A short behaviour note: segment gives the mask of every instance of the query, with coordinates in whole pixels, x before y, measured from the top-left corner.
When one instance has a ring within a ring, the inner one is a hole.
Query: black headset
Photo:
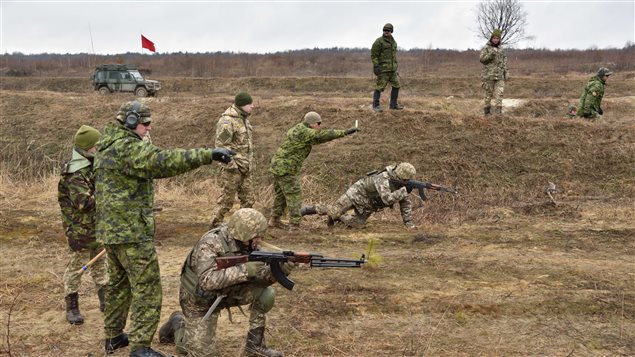
[[[140,115],[138,112],[141,108],[141,103],[137,101],[134,101],[131,110],[126,113],[126,117],[124,125],[128,128],[134,130],[138,125],[140,117]]]

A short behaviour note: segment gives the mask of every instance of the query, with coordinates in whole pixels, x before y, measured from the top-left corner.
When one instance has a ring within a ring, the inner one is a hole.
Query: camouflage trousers
[[[146,241],[138,243],[105,245],[107,251],[109,280],[106,291],[106,302],[104,314],[104,325],[106,338],[116,337],[122,333],[130,310],[130,324],[128,334],[131,351],[138,348],[150,346],[160,319],[162,295],[159,265],[153,241]]]
[[[237,169],[223,169],[220,177],[220,181],[222,185],[222,191],[217,201],[217,207],[212,216],[212,225],[220,224],[223,220],[225,215],[230,211],[233,206],[235,196],[237,194],[242,208],[251,208],[255,201],[252,180],[250,172],[243,174]]]
[[[271,310],[275,302],[275,290],[272,286],[264,287],[249,283],[243,283],[235,286],[224,292],[227,296],[222,300],[220,304],[207,320],[203,322],[203,317],[213,303],[215,299],[199,299],[183,289],[180,289],[179,298],[185,319],[184,327],[175,331],[175,343],[178,351],[192,357],[206,357],[217,356],[215,349],[215,333],[220,312],[223,308],[241,306],[250,304],[249,329],[264,327],[266,322],[266,313]]]
[[[69,254],[70,258],[67,264],[65,272],[63,277],[65,294],[66,295],[78,292],[81,282],[81,278],[86,272],[80,273],[79,271],[87,262],[98,254],[104,248],[101,247],[93,249],[84,249],[76,251],[69,248]],[[106,257],[101,257],[88,268],[93,281],[98,289],[106,285],[108,281]]]
[[[371,215],[372,211],[358,212],[352,201],[347,194],[342,194],[333,205],[316,205],[315,207],[318,214],[323,215],[327,215],[334,221],[340,221],[348,226],[355,227],[363,226]],[[355,214],[354,215],[347,213],[350,209],[354,209]]]
[[[274,197],[272,217],[276,218],[284,215],[285,209],[288,209],[289,213],[289,222],[292,224],[299,224],[301,220],[301,207],[303,198],[299,176],[293,175],[288,175],[278,176],[274,175]]]
[[[394,71],[395,72],[384,72],[376,76],[376,80],[375,89],[383,92],[387,85],[390,84],[394,88],[400,88],[400,84],[398,72]]]
[[[491,102],[493,98],[494,101],[494,106],[502,106],[502,102],[505,84],[505,80],[493,80],[489,81],[483,81],[482,86],[485,91],[484,107],[491,107]]]

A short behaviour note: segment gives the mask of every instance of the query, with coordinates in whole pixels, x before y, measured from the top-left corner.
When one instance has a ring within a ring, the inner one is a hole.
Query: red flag
[[[141,36],[141,40],[142,48],[145,48],[152,52],[155,52],[155,48],[154,43],[142,35]]]

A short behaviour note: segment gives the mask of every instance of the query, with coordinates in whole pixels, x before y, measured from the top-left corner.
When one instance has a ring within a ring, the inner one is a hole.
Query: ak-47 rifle
[[[295,284],[293,281],[288,278],[282,270],[280,264],[285,262],[306,263],[313,267],[327,267],[331,268],[335,267],[352,268],[360,268],[366,262],[364,254],[358,260],[352,259],[326,258],[319,254],[300,252],[287,251],[275,252],[253,251],[249,255],[245,255],[224,257],[217,257],[216,261],[218,269],[224,269],[233,266],[251,261],[256,261],[263,262],[270,265],[272,274],[278,283],[287,289],[292,290]]]
[[[438,191],[451,193],[456,195],[458,192],[456,189],[445,187],[435,184],[427,182],[423,182],[414,180],[406,180],[390,179],[390,182],[399,187],[405,187],[408,193],[412,192],[413,189],[417,189],[420,197],[424,201],[428,200],[424,190],[426,189],[430,189]]]

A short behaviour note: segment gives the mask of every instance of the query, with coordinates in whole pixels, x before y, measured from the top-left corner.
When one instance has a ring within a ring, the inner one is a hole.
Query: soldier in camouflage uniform
[[[315,112],[307,112],[302,122],[289,129],[282,144],[272,158],[270,171],[274,176],[274,194],[273,211],[270,224],[277,227],[284,227],[280,220],[286,208],[288,208],[291,226],[296,228],[300,226],[301,216],[300,212],[302,201],[302,194],[299,173],[304,161],[310,153],[313,145],[320,144],[355,133],[359,130],[353,127],[346,130],[320,130],[322,120],[319,114]]]
[[[153,241],[155,230],[153,211],[153,179],[174,176],[207,164],[211,164],[213,160],[230,162],[232,152],[223,148],[207,149],[209,148],[163,150],[142,139],[145,133],[151,130],[150,108],[137,101],[124,103],[117,114],[115,123],[111,123],[106,126],[98,143],[95,161],[96,235],[97,241],[103,244],[107,252],[109,280],[106,291],[106,303],[104,315],[105,347],[107,354],[130,343],[131,356],[164,356],[150,347],[160,316],[162,296],[158,260]],[[130,309],[131,321],[128,336],[123,332]]]
[[[382,112],[383,111],[380,105],[380,96],[388,84],[392,86],[389,109],[402,110],[404,107],[398,103],[398,97],[400,86],[398,70],[398,64],[396,56],[397,50],[397,44],[392,35],[394,28],[392,24],[388,23],[383,26],[383,35],[375,40],[371,48],[371,58],[373,65],[373,73],[377,76],[375,88],[373,96],[373,110],[376,112]]]
[[[201,357],[216,356],[215,348],[215,331],[221,309],[250,304],[249,330],[247,336],[245,351],[247,356],[283,356],[280,352],[266,347],[264,337],[266,313],[272,309],[275,299],[275,289],[271,286],[275,281],[269,266],[261,262],[249,262],[222,269],[218,268],[216,258],[249,254],[252,250],[257,250],[267,228],[267,221],[261,213],[251,208],[242,208],[235,212],[226,223],[206,233],[195,245],[189,254],[182,268],[179,301],[183,312],[175,311],[160,329],[159,334],[160,341],[164,343],[175,343],[179,351],[193,357]],[[207,320],[202,319],[206,314],[218,297],[223,297]],[[286,263],[282,265],[284,273],[288,275],[293,265]]]
[[[491,102],[494,98],[494,108],[493,113],[497,115],[502,114],[502,99],[504,91],[505,82],[508,78],[507,63],[507,57],[501,45],[502,31],[496,28],[492,33],[490,39],[480,53],[480,61],[483,65],[481,74],[482,86],[485,91],[484,108],[484,114],[489,115],[492,113]]]
[[[302,207],[302,215],[312,214],[329,215],[328,225],[332,225],[339,221],[350,227],[360,227],[364,225],[371,214],[398,203],[404,225],[409,228],[417,228],[413,221],[411,203],[408,198],[406,187],[396,187],[389,179],[407,180],[414,179],[417,170],[409,163],[403,162],[395,166],[387,166],[383,171],[374,171],[356,182],[332,205],[321,205]],[[352,209],[354,210],[354,215],[346,213]]]
[[[96,242],[95,233],[95,206],[93,168],[94,154],[96,150],[95,145],[100,136],[100,132],[90,126],[82,125],[74,137],[74,146],[71,160],[65,163],[61,170],[61,175],[58,187],[58,199],[62,215],[62,223],[70,250],[70,258],[64,274],[64,284],[66,307],[66,320],[72,324],[82,324],[84,319],[79,310],[78,295],[82,274],[80,270],[85,263],[97,255],[104,248]],[[105,286],[107,282],[106,259],[100,257],[90,268],[90,273],[98,290],[99,308],[103,313],[105,304],[104,299]]]
[[[601,104],[604,93],[606,82],[612,73],[608,68],[601,67],[596,75],[590,78],[583,91],[581,96],[577,114],[580,117],[586,118],[590,120],[595,120],[603,115],[603,111],[601,107]]]
[[[217,201],[217,207],[212,217],[210,228],[214,228],[223,221],[225,215],[233,206],[234,198],[237,193],[242,208],[251,208],[255,200],[253,190],[251,173],[253,165],[253,130],[249,117],[254,107],[252,98],[248,93],[240,92],[235,97],[234,104],[223,113],[216,126],[216,137],[215,146],[230,149],[236,152],[231,163],[223,166],[220,180],[222,187],[222,192]]]

